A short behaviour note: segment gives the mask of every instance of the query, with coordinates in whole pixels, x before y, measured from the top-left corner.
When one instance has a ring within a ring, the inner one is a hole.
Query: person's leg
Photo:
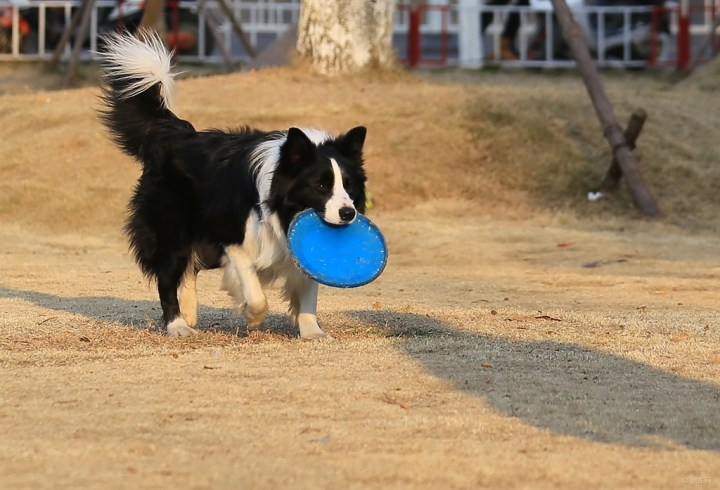
[[[518,60],[517,50],[515,44],[516,39],[520,26],[520,14],[517,12],[511,12],[508,16],[504,29],[501,35],[501,59],[508,60]],[[513,4],[516,6],[529,6],[529,0],[519,0]]]
[[[481,16],[481,33],[484,33],[486,29],[493,21],[494,15],[488,11],[484,11]],[[510,0],[488,0],[484,5],[493,6],[498,6],[510,4]]]

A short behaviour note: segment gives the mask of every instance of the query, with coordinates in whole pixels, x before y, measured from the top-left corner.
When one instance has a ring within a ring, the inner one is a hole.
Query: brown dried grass
[[[622,118],[640,101],[650,116],[637,153],[667,217],[654,223],[639,219],[625,194],[588,204],[583,195],[601,176],[609,156],[579,82],[569,75],[453,74],[426,80],[398,74],[328,81],[299,70],[280,70],[182,81],[178,91],[178,112],[200,127],[249,124],[271,129],[300,123],[341,131],[361,122],[370,128],[367,163],[376,204],[371,215],[385,233],[392,254],[386,272],[373,284],[351,291],[322,288],[319,317],[335,341],[298,341],[274,292],[270,318],[262,331],[247,334],[243,322],[231,314],[216,271],[199,276],[202,334],[190,339],[170,339],[157,332],[158,305],[154,289],[141,278],[119,234],[124,207],[139,169],[109,144],[93,113],[97,88],[1,96],[0,124],[7,135],[0,150],[0,366],[3,380],[0,401],[0,488],[144,488],[173,487],[232,488],[667,488],[720,482],[718,397],[720,380],[716,203],[712,190],[717,152],[715,98],[646,78],[611,76],[607,86]]]
[[[584,218],[637,217],[626,189],[597,203],[587,203],[586,194],[598,185],[611,157],[580,81],[570,74],[447,74],[444,85],[400,73],[327,80],[300,69],[276,69],[243,74],[191,79],[179,83],[177,112],[200,128],[248,124],[269,130],[296,125],[319,126],[338,133],[360,123],[370,127],[367,154],[370,188],[379,209],[409,208],[435,198],[469,200],[469,212],[481,215],[528,217],[538,212],[565,212]],[[140,169],[111,145],[95,116],[97,88],[3,96],[0,121],[6,138],[0,152],[0,170],[3,174],[0,215],[5,221],[49,229],[118,230],[125,204]],[[716,99],[694,86],[674,86],[648,77],[611,75],[606,82],[620,120],[625,120],[636,107],[643,107],[650,114],[635,154],[668,222],[689,229],[717,229],[720,141],[715,137],[718,121]]]

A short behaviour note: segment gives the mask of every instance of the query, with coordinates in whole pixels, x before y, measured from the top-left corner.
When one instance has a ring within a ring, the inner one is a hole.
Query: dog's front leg
[[[296,311],[291,311],[300,333],[301,338],[308,339],[314,339],[328,337],[326,333],[322,331],[317,322],[317,313],[318,283],[306,277],[305,277],[295,285],[296,288],[292,295],[291,309]]]
[[[225,248],[226,265],[223,280],[223,287],[235,298],[236,302],[240,304],[247,321],[249,328],[257,328],[265,318],[268,310],[268,305],[266,297],[263,291],[252,259],[242,246],[232,245]]]
[[[188,268],[178,291],[180,312],[187,323],[189,327],[196,327],[198,322],[198,311],[197,288],[196,284],[198,272],[197,266],[192,262]]]

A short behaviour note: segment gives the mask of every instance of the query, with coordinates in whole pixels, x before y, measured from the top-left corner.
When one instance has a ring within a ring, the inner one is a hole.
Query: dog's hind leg
[[[258,327],[265,318],[268,310],[268,304],[253,261],[249,254],[240,245],[230,245],[225,248],[225,254],[223,284],[223,288],[228,291],[242,309],[249,328],[254,329]]]
[[[167,334],[171,336],[185,336],[190,335],[196,332],[183,317],[180,312],[180,306],[178,300],[178,291],[183,275],[186,271],[189,260],[188,254],[174,254],[170,253],[166,256],[162,257],[157,269],[158,290],[163,314],[163,323],[167,331]]]
[[[198,320],[198,306],[196,282],[199,269],[194,260],[189,263],[178,292],[179,296],[179,307],[182,315],[189,327],[196,327]]]

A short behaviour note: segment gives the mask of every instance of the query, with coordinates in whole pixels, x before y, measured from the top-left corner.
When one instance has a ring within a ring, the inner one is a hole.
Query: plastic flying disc
[[[366,217],[359,214],[351,224],[343,225],[331,225],[322,220],[314,210],[308,209],[298,214],[290,225],[288,235],[289,249],[297,264],[303,272],[319,283],[334,287],[347,288],[362,286],[372,281],[380,275],[387,263],[387,249],[385,241],[378,228]]]

